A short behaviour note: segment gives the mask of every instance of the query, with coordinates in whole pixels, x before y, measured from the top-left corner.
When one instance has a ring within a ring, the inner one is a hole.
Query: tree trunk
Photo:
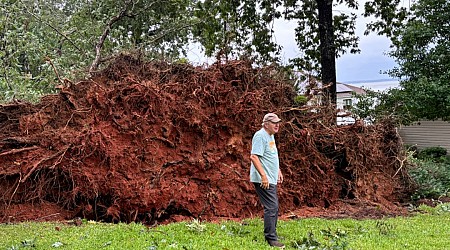
[[[322,79],[324,86],[330,85],[329,87],[324,89],[324,101],[329,104],[336,105],[336,72],[335,57],[336,53],[334,43],[333,17],[332,12],[332,0],[317,0],[318,7],[319,21],[320,50],[321,55]]]

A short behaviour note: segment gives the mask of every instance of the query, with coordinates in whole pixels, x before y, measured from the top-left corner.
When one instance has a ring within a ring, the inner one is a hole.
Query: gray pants
[[[278,216],[278,208],[279,206],[277,192],[277,185],[270,184],[268,189],[263,189],[260,183],[254,183],[255,188],[260,200],[261,204],[263,205],[264,213],[264,233],[266,240],[270,241],[274,241],[278,240],[276,229]]]

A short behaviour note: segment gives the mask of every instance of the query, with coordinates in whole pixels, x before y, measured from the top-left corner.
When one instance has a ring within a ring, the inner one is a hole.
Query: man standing
[[[275,247],[284,248],[284,244],[279,242],[276,230],[279,206],[277,192],[277,184],[283,182],[283,176],[279,167],[279,160],[277,148],[275,142],[274,134],[278,132],[281,120],[275,113],[267,113],[263,119],[262,128],[254,134],[252,141],[251,156],[250,181],[253,182],[261,203],[264,209],[264,232],[265,238],[270,245]]]

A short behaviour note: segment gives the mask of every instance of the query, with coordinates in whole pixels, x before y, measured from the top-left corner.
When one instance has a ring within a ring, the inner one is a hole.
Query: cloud
[[[385,54],[389,51],[390,41],[385,37],[373,35],[361,37],[360,44],[361,54],[346,54],[337,59],[336,63],[337,73],[337,81],[343,82],[386,79],[390,77],[385,72],[393,68],[397,65],[394,59]]]

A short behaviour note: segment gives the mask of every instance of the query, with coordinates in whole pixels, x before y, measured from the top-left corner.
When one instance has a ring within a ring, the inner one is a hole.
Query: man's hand
[[[281,170],[280,170],[278,176],[278,180],[276,181],[280,184],[283,182],[284,178],[282,172],[281,174]]]
[[[268,179],[266,175],[262,175],[264,176],[261,176],[261,187],[264,189],[268,189],[269,187],[269,183]]]

